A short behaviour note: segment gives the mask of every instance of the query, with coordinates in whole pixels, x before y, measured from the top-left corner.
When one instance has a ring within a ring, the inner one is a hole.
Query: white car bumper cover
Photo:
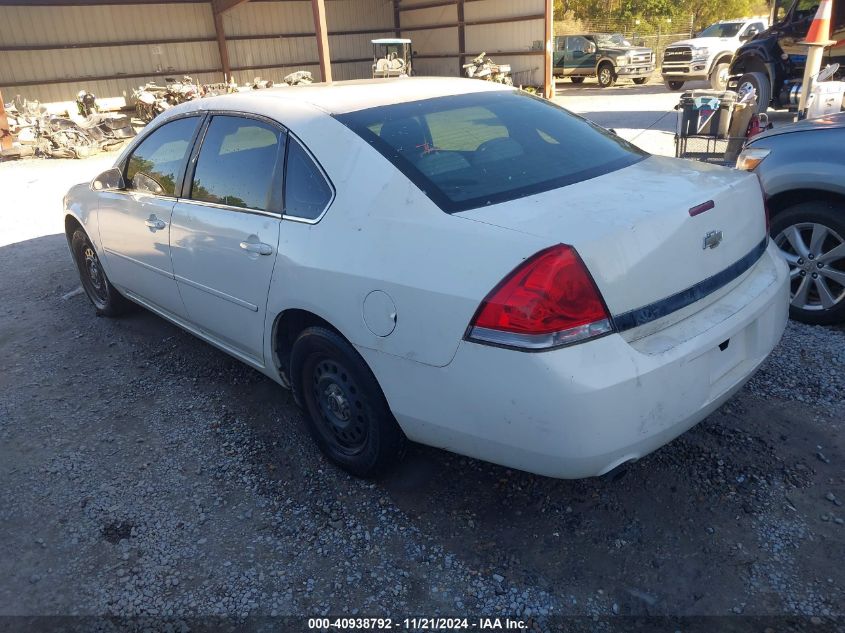
[[[788,317],[788,270],[771,244],[760,260],[728,293],[695,314],[648,337],[628,342],[619,333],[553,351],[533,353],[516,351],[463,341],[449,366],[437,368],[367,349],[360,350],[375,372],[396,417],[409,439],[514,468],[553,477],[574,478],[602,475],[621,464],[642,457],[680,435],[710,414],[740,389],[780,340]]]

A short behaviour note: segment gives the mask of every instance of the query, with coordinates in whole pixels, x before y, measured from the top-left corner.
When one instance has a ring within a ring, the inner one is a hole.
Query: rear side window
[[[455,212],[519,198],[593,178],[628,166],[643,159],[647,154],[611,133],[551,103],[517,91],[497,91],[445,97],[373,108],[341,115],[337,118],[378,150],[446,212]]]
[[[285,181],[285,215],[306,220],[317,220],[329,205],[333,197],[333,190],[320,169],[298,141],[292,139],[289,144],[287,159]]]
[[[168,196],[175,196],[176,185],[182,174],[196,129],[200,121],[199,117],[188,117],[175,120],[165,124],[155,130],[138,145],[127,162],[126,177],[127,189]]]
[[[190,197],[195,200],[249,209],[266,211],[271,210],[271,202],[279,160],[283,153],[285,134],[281,129],[264,122],[243,117],[225,116],[214,116],[205,135],[194,173]]]

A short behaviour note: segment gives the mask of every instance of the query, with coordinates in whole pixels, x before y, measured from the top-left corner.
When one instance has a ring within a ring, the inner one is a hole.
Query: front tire
[[[810,324],[825,325],[845,321],[845,205],[822,201],[809,201],[789,207],[774,217],[771,226],[771,236],[790,266],[790,316],[795,320]]]
[[[93,245],[85,232],[80,228],[73,233],[71,240],[71,251],[79,272],[82,288],[95,308],[98,316],[116,317],[126,313],[133,305],[117,291],[109,281]]]
[[[717,64],[712,71],[709,79],[711,87],[714,90],[722,91],[726,90],[729,76],[729,62],[722,62]]]
[[[636,78],[633,78],[633,83],[637,85],[642,85],[646,83],[647,79],[647,77],[640,77]]]
[[[737,91],[740,98],[749,90],[752,88],[756,90],[757,98],[757,113],[766,113],[771,99],[771,85],[768,77],[765,73],[759,72],[752,72],[742,75],[739,81]]]
[[[333,462],[355,476],[366,478],[377,477],[393,467],[404,455],[406,439],[391,412],[384,396],[373,374],[353,347],[337,333],[322,327],[310,327],[303,331],[294,342],[291,355],[291,375],[295,399],[304,406],[306,423],[312,437],[322,452]]]
[[[682,89],[684,85],[685,81],[667,80],[663,82],[670,91],[678,91]]]
[[[603,88],[612,87],[617,79],[615,70],[612,64],[608,62],[604,62],[598,67],[597,77],[599,85]]]

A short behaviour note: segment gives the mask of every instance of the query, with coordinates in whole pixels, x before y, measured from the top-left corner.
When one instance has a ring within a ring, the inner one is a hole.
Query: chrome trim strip
[[[194,198],[179,198],[179,202],[183,204],[194,204],[202,206],[244,213],[256,214],[277,219],[283,218],[281,213],[254,209],[245,207],[241,207],[193,199]]]
[[[175,279],[175,276],[171,273],[144,262],[120,253],[105,247],[104,246],[104,251],[109,254],[123,259],[151,271],[159,274],[171,280]]]
[[[180,282],[207,293],[230,302],[254,312],[258,312],[259,309],[257,305],[251,303],[215,289],[178,275],[173,276],[177,282]]]
[[[470,341],[525,351],[542,351],[564,347],[589,339],[608,334],[613,331],[613,325],[609,319],[602,319],[592,323],[552,333],[532,335],[509,332],[474,326],[470,328],[466,338]]]

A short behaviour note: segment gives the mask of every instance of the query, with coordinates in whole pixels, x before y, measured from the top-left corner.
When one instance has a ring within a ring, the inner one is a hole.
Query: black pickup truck
[[[796,109],[799,102],[807,51],[807,46],[798,43],[806,36],[819,5],[819,0],[776,0],[773,12],[772,26],[760,33],[737,49],[730,66],[728,88],[741,94],[751,88],[756,90],[758,98],[758,108],[763,112],[770,106],[776,109]],[[845,0],[838,0],[833,3],[831,38],[836,43],[825,49],[824,64],[837,62],[841,64],[838,79],[842,79],[845,74]]]
[[[631,78],[636,84],[644,84],[655,68],[655,56],[651,48],[635,47],[629,44],[621,34],[592,33],[556,36],[554,43],[554,73],[557,78],[569,77],[573,83],[580,84],[588,77],[597,77],[600,87],[610,87],[621,77]]]

